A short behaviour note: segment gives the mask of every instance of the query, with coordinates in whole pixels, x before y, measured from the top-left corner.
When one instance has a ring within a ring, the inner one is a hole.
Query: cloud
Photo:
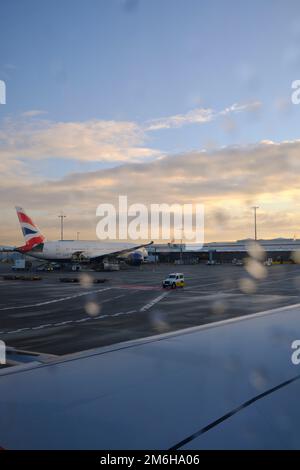
[[[185,114],[179,114],[171,116],[164,118],[151,120],[146,128],[147,131],[154,131],[163,129],[178,128],[188,124],[196,123],[200,124],[211,121],[213,118],[214,113],[212,109],[199,108],[188,112]]]
[[[22,113],[23,118],[24,117],[35,117],[40,115],[47,114],[47,112],[42,110],[29,110]]]
[[[255,109],[261,105],[257,102],[244,105],[235,104],[218,112],[211,109],[196,109],[184,114],[180,114],[162,119],[154,119],[144,124],[128,121],[120,121],[92,120],[80,122],[54,122],[40,117],[46,112],[39,110],[30,110],[25,112],[17,118],[7,118],[2,120],[0,134],[0,160],[18,159],[41,160],[54,157],[89,162],[107,162],[112,163],[143,161],[163,156],[163,152],[145,145],[151,131],[172,128],[179,128],[188,124],[203,123],[211,121],[219,117]]]
[[[261,106],[260,102],[256,101],[249,104],[241,105],[235,104],[220,111],[215,111],[210,108],[198,108],[190,111],[184,114],[179,114],[159,119],[150,120],[146,126],[144,130],[151,131],[155,131],[164,129],[177,128],[190,124],[201,124],[209,122],[214,120],[219,117],[228,115],[234,113],[238,113],[244,111],[252,111],[257,109]]]
[[[296,140],[289,142],[263,142],[253,145],[227,147],[222,149],[208,152],[193,152],[171,155],[146,163],[125,163],[115,168],[83,173],[72,174],[57,181],[44,181],[39,185],[27,179],[12,180],[4,187],[0,187],[0,209],[6,213],[5,224],[1,233],[1,243],[12,243],[11,234],[16,238],[20,232],[12,230],[16,225],[15,214],[13,208],[15,204],[22,203],[35,218],[50,239],[58,236],[58,222],[57,215],[62,208],[67,213],[66,228],[66,236],[70,238],[76,236],[76,231],[81,231],[81,239],[88,238],[95,239],[96,218],[95,213],[98,204],[107,202],[117,204],[118,195],[128,195],[129,204],[137,202],[146,204],[157,203],[205,203],[206,219],[206,240],[226,240],[251,236],[253,220],[251,205],[259,205],[258,217],[259,235],[266,237],[300,235],[300,192],[299,177],[300,163],[299,159],[300,141]],[[8,207],[12,210],[9,216]]]
[[[0,132],[0,160],[22,158],[39,160],[51,157],[66,158],[82,161],[117,162],[138,160],[161,155],[159,151],[144,146],[145,135],[143,131],[136,123],[123,121],[113,121],[93,120],[82,122],[54,122],[42,119],[31,119],[37,111],[31,111],[32,115],[23,116],[18,119],[7,118],[3,121]]]

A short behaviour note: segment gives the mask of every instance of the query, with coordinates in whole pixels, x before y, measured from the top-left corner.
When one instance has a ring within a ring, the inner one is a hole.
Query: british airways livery
[[[132,243],[109,242],[74,240],[46,241],[46,239],[37,226],[21,207],[16,207],[17,213],[25,241],[25,244],[19,247],[13,247],[7,251],[14,251],[29,255],[35,258],[47,261],[60,262],[99,262],[108,257],[128,257],[135,264],[140,264],[144,258],[145,252],[145,248],[151,244],[135,245]]]

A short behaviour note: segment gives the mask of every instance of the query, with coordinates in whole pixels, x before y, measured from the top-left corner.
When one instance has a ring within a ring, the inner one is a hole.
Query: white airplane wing
[[[90,259],[94,261],[99,261],[108,256],[117,256],[125,254],[130,253],[141,248],[146,248],[152,245],[153,243],[153,241],[150,242],[150,243],[133,246],[132,247],[120,250],[116,250],[108,251],[107,253],[92,257]],[[84,255],[84,252],[81,253]]]
[[[0,370],[0,446],[9,449],[161,449],[300,448],[299,422],[300,366],[295,366],[291,361],[293,341],[300,337],[300,318],[298,305],[162,335],[82,352],[58,358],[33,357],[33,361]]]

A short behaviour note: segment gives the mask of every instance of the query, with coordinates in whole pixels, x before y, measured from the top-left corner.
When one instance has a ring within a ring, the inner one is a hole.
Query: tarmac
[[[115,272],[95,272],[89,271],[77,273],[47,272],[37,273],[43,279],[34,281],[14,280],[5,280],[2,276],[13,273],[8,265],[0,265],[0,338],[9,346],[44,353],[59,355],[81,351],[199,325],[296,304],[300,302],[300,265],[274,265],[266,268],[266,278],[258,280],[249,276],[243,266],[225,265],[208,266],[203,264],[177,266],[166,264],[156,264],[137,267]],[[168,290],[161,288],[161,282],[169,272],[184,272],[186,287]],[[79,283],[67,283],[59,281],[61,277],[79,278]],[[106,282],[95,284],[94,279],[102,280]]]

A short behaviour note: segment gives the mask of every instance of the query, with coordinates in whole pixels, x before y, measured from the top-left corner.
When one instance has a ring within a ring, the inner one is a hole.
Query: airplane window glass
[[[0,5],[0,304],[0,431],[0,446],[6,449],[157,449],[161,450],[238,449],[299,449],[300,339],[300,130],[300,2],[296,0],[201,0],[43,0],[1,0]]]

